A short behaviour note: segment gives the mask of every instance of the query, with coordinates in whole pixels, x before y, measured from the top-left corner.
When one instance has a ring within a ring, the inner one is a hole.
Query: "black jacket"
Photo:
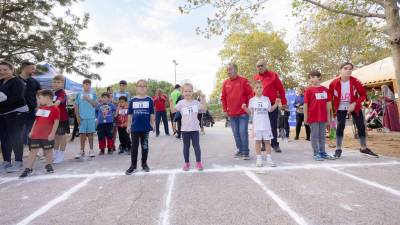
[[[25,96],[25,88],[24,84],[19,78],[15,77],[5,82],[3,78],[0,81],[0,92],[4,93],[7,97],[7,100],[0,102],[0,114],[3,114],[14,110],[21,107],[25,106],[26,104],[24,94]]]
[[[39,82],[35,79],[31,77],[27,78],[29,79],[24,79],[20,76],[18,76],[25,85],[25,100],[30,112],[35,112],[35,110],[37,107],[37,101],[36,94],[41,88],[41,86]]]

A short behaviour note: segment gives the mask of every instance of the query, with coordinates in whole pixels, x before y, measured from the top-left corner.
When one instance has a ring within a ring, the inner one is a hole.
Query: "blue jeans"
[[[249,154],[248,130],[249,115],[245,114],[237,117],[230,117],[230,119],[232,130],[237,148],[240,153],[245,154]]]

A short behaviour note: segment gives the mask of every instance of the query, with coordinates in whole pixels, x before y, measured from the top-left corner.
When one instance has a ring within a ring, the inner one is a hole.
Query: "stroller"
[[[371,107],[372,111],[367,114],[366,117],[367,127],[370,129],[377,129],[377,131],[383,131],[383,123],[381,118],[383,115],[383,110],[381,104],[377,102],[375,102],[371,104]]]

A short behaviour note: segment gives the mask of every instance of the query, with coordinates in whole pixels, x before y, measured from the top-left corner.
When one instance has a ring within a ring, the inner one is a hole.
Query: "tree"
[[[304,9],[303,13],[307,13],[308,11],[316,8],[320,8],[338,14],[342,14],[362,18],[373,19],[382,24],[378,32],[384,33],[390,44],[397,81],[398,90],[400,96],[400,25],[399,2],[395,0],[332,0],[328,1],[312,0],[294,0],[293,7]],[[228,28],[240,18],[243,13],[247,13],[256,16],[259,11],[268,4],[268,0],[255,0],[251,1],[245,0],[226,0],[222,1],[214,0],[186,0],[185,4],[179,8],[182,13],[187,13],[200,7],[210,5],[216,9],[215,16],[207,19],[208,24],[205,30],[197,29],[198,33],[202,33],[207,37],[214,35],[220,35]]]
[[[357,18],[347,15],[340,15],[321,9],[317,9],[311,14],[294,13],[300,18],[300,33],[298,34],[297,55],[298,63],[297,72],[306,78],[309,71],[316,69],[320,70],[323,75],[323,80],[327,80],[338,74],[338,64],[349,61],[356,65],[366,65],[372,63],[390,55],[390,50],[387,42],[383,34],[376,31],[376,24],[368,21],[364,18]]]
[[[37,62],[45,61],[52,64],[62,72],[75,73],[87,78],[100,79],[100,75],[92,71],[92,68],[99,68],[105,64],[100,61],[95,61],[90,54],[110,54],[111,48],[107,47],[101,42],[90,47],[86,42],[80,40],[79,33],[87,28],[90,14],[86,14],[82,17],[76,16],[70,11],[69,7],[80,0],[4,0],[0,2],[0,59],[3,59],[18,63],[24,60],[29,60]],[[64,10],[63,15],[54,15],[55,8]]]

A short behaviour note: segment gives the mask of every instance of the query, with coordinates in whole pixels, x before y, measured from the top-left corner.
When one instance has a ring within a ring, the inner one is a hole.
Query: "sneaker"
[[[95,157],[95,153],[93,149],[92,148],[89,152],[89,156],[90,158],[94,158]]]
[[[324,157],[323,159],[319,154],[314,156],[314,160],[319,161],[324,161]]]
[[[46,172],[49,173],[54,173],[54,170],[51,164],[49,164],[45,166]]]
[[[127,175],[131,175],[133,173],[137,172],[137,171],[136,167],[132,166],[130,166],[128,170],[126,170],[125,174]]]
[[[334,156],[337,160],[338,159],[341,157],[342,151],[341,149],[336,149],[335,152]]]
[[[335,157],[334,157],[330,155],[325,152],[321,153],[320,152],[320,156],[324,159],[331,160],[335,160]]]
[[[64,151],[59,151],[57,157],[56,157],[54,161],[53,159],[53,163],[56,164],[62,163],[64,160]]]
[[[299,137],[295,137],[294,140],[299,140]]]
[[[127,150],[125,149],[120,149],[118,153],[118,154],[122,154]]]
[[[32,171],[33,173],[32,169],[26,168],[25,169],[21,175],[20,174],[19,178],[25,178],[32,175]]]
[[[75,155],[75,159],[84,159],[85,155],[85,153],[86,152],[82,151],[81,152]]]
[[[365,150],[360,149],[360,151],[361,153],[367,156],[374,157],[378,158],[379,156],[373,152],[368,148],[364,149]]]
[[[276,153],[281,153],[282,151],[278,145],[277,147],[273,148]]]
[[[182,171],[189,171],[190,169],[190,163],[185,163],[182,169],[184,170]]]
[[[310,138],[307,138],[304,140],[309,141],[310,141]]]
[[[202,171],[204,169],[202,163],[200,162],[196,162],[196,168],[198,171]]]
[[[15,164],[11,166],[6,168],[7,173],[11,173],[20,171],[23,167],[23,163],[19,161],[17,161],[14,163]]]
[[[274,161],[270,158],[269,160],[267,157],[266,164],[271,167],[276,167],[276,165]]]
[[[243,154],[242,157],[243,160],[250,160],[250,158],[249,154]]]
[[[257,167],[263,167],[263,164],[262,157],[260,154],[258,157],[257,155],[256,166]]]
[[[113,149],[108,149],[108,153],[109,155],[113,154],[114,149],[113,151]]]
[[[4,161],[0,166],[0,174],[2,172],[6,172],[6,170],[7,168],[12,166],[13,165],[9,162]]]
[[[150,169],[148,165],[147,164],[143,164],[142,167],[143,171],[146,172],[150,172]]]
[[[105,154],[105,150],[104,149],[100,149],[99,154],[100,155],[104,155]]]
[[[234,158],[241,158],[242,157],[242,153],[238,151],[239,152],[237,152],[234,154]]]

